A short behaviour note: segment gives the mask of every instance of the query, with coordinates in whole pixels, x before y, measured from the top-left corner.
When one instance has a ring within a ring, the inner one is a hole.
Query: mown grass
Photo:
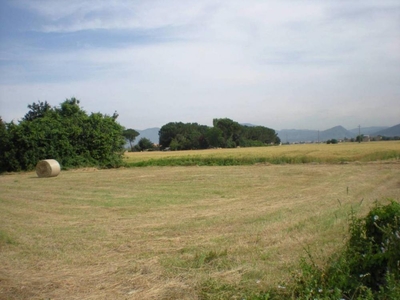
[[[289,280],[291,272],[297,265],[306,248],[320,252],[322,260],[340,247],[346,238],[348,215],[352,207],[359,215],[365,214],[377,199],[400,199],[400,165],[396,160],[388,163],[260,165],[225,167],[158,167],[99,170],[92,169],[63,171],[58,177],[38,179],[34,172],[0,175],[0,299],[42,299],[46,298],[97,299],[247,299]]]
[[[350,143],[332,144],[306,144],[275,146],[253,148],[219,149],[167,152],[154,152],[126,153],[125,160],[127,166],[135,167],[156,166],[227,166],[242,165],[265,164],[294,164],[317,163],[345,163],[358,161],[362,162],[388,160],[400,160],[400,141],[391,141],[389,142]]]

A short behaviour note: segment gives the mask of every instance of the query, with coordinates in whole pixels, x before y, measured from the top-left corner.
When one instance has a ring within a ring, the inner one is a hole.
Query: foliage
[[[60,107],[52,108],[47,102],[29,105],[30,110],[18,124],[1,122],[0,135],[2,152],[1,157],[0,172],[11,171],[30,170],[34,168],[39,160],[51,158],[56,159],[64,168],[82,166],[114,167],[122,164],[122,153],[124,142],[122,135],[123,127],[116,122],[117,115],[110,116],[99,113],[93,113],[89,115],[80,108],[78,99],[72,98],[64,101]]]
[[[240,124],[227,118],[222,118],[224,119],[214,119],[213,122],[213,126],[220,129],[222,133],[222,139],[223,137],[222,143],[220,146],[224,148],[233,148],[237,146],[239,146],[239,141],[241,133],[242,127]]]
[[[400,293],[400,204],[392,201],[389,205],[384,206],[377,204],[365,218],[357,219],[352,212],[349,232],[350,238],[342,251],[331,257],[326,267],[322,268],[317,265],[310,253],[308,260],[303,258],[300,264],[301,271],[294,274],[295,282],[294,286],[281,294],[295,298],[308,299],[399,299]]]
[[[208,127],[204,125],[200,125],[196,123],[187,123],[185,124],[181,122],[171,122],[161,127],[159,134],[159,142],[163,149],[169,147],[173,150],[205,149],[209,146],[206,143],[206,134]]]
[[[261,126],[255,126],[251,127],[242,125],[225,117],[224,119],[213,119],[213,128],[195,123],[169,123],[163,126],[159,132],[159,142],[163,149],[168,148],[172,150],[188,150],[214,148],[235,148],[239,146],[244,147],[264,146],[271,144],[279,144],[280,142],[276,132],[272,129]]]
[[[23,120],[28,121],[32,121],[35,119],[40,118],[45,116],[45,115],[51,108],[50,104],[46,101],[44,102],[38,101],[38,103],[29,104],[28,107],[30,109],[28,113],[24,116]]]
[[[359,134],[356,138],[356,142],[359,142],[359,144],[362,140],[363,142],[364,136],[362,133],[360,136]]]
[[[330,144],[338,144],[338,140],[336,139],[330,139],[332,140],[327,140],[327,142],[325,143]]]
[[[141,138],[136,146],[136,150],[140,151],[149,150],[153,149],[154,147],[153,143],[148,139],[146,138]]]
[[[400,136],[393,136],[391,137],[383,136],[381,137],[383,141],[398,140],[400,140]]]
[[[125,139],[129,141],[130,145],[130,149],[133,150],[133,145],[132,145],[134,141],[139,134],[140,133],[133,129],[126,129],[123,131],[123,135]]]

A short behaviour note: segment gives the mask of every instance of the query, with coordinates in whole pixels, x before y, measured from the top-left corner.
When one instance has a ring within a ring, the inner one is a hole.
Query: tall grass
[[[359,144],[357,143],[348,143],[336,145],[317,144],[305,145],[290,145],[270,147],[245,148],[233,149],[219,149],[188,151],[166,152],[131,153],[127,153],[125,157],[126,165],[132,167],[161,166],[226,166],[243,165],[266,164],[291,164],[324,163],[335,164],[339,163],[380,161],[395,160],[400,160],[400,142],[375,142]]]

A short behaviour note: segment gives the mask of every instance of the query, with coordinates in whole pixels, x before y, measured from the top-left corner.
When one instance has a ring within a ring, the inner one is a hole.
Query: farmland
[[[267,160],[254,164],[231,166],[154,166],[143,168],[126,168],[105,170],[85,169],[63,171],[58,177],[38,179],[34,172],[15,173],[0,176],[0,299],[240,299],[289,281],[300,257],[305,255],[305,248],[313,252],[320,262],[341,246],[346,238],[349,212],[352,208],[358,216],[365,214],[376,200],[385,201],[388,197],[400,202],[400,142],[394,142],[328,145],[300,145],[262,148],[220,149],[199,151],[127,153],[127,164],[151,161],[192,161],[212,158],[214,163],[230,157],[240,161],[245,157],[292,158],[275,163]],[[302,157],[310,157],[310,163],[299,163]]]
[[[303,144],[265,147],[251,148],[219,149],[179,151],[126,153],[125,160],[128,165],[133,166],[161,166],[194,165],[250,165],[260,163],[282,164],[311,163],[345,163],[358,161],[363,162],[376,161],[394,159],[400,159],[400,141],[392,142],[350,143],[344,143],[332,145],[322,144]]]

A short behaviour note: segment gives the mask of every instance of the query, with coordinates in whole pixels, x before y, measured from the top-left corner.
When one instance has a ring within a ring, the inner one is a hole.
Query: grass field
[[[251,148],[221,149],[198,150],[157,152],[142,152],[126,153],[125,158],[126,163],[131,166],[149,166],[208,165],[212,166],[219,165],[252,165],[258,163],[283,164],[310,163],[342,163],[359,161],[363,162],[394,159],[395,160],[400,160],[400,141],[390,141],[386,142],[352,143],[328,144],[304,144]]]
[[[365,214],[376,200],[386,201],[388,197],[400,202],[400,160],[392,158],[386,161],[358,162],[343,164],[296,164],[274,165],[262,164],[241,166],[124,168],[107,170],[86,169],[63,171],[58,177],[38,179],[34,172],[0,175],[0,299],[240,299],[289,281],[300,257],[305,256],[307,248],[321,261],[343,244],[347,234],[347,220],[352,207],[359,216]],[[360,157],[370,150],[363,144],[352,144],[354,148],[341,145],[306,145],[245,149],[193,151],[194,155],[265,155],[270,151],[288,151],[283,155],[303,155],[303,151],[324,158],[323,151],[338,158]],[[128,153],[129,160],[153,159],[157,156],[193,155],[188,152]],[[399,150],[400,143],[369,143],[370,147],[381,146],[368,154]]]

